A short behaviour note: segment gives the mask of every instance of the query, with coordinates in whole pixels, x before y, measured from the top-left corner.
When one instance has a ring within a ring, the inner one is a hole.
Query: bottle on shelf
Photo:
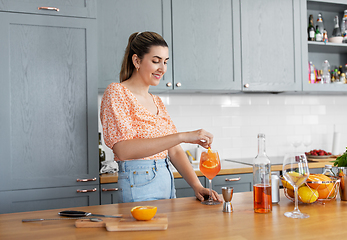
[[[335,23],[334,29],[332,35],[332,37],[337,37],[341,36],[341,31],[339,25],[339,19],[337,14],[334,19],[334,23]]]
[[[322,35],[322,39],[323,39],[324,24],[323,21],[322,14],[320,13],[318,13],[317,20],[317,24],[316,31],[317,33],[317,28],[318,28],[321,35]],[[317,40],[315,41],[319,41],[319,40],[315,39]],[[320,42],[321,41],[322,41],[321,39]]]
[[[346,75],[347,77],[347,64],[345,64],[345,68],[344,72]]]
[[[338,70],[341,74],[343,72],[342,65],[340,65]]]
[[[346,83],[346,77],[345,73],[341,73],[340,76],[340,82],[342,83]]]
[[[309,62],[309,83],[315,83],[316,79],[315,70],[314,66],[312,62]]]
[[[328,38],[327,31],[325,28],[323,31],[323,37],[322,41],[325,43],[327,43],[328,42]]]
[[[309,16],[308,31],[308,41],[315,41],[315,29],[313,23],[313,15],[311,15]]]
[[[317,70],[316,84],[317,83],[322,83],[322,70]]]
[[[259,213],[269,213],[272,211],[271,178],[271,164],[269,159],[266,154],[265,147],[265,134],[260,133],[258,136],[258,154],[254,160],[253,165],[253,192],[254,212]]]
[[[344,10],[344,15],[342,19],[341,26],[341,34],[343,38],[343,42],[342,40],[343,43],[347,43],[347,10]]]
[[[315,37],[315,41],[320,42],[322,41],[323,37],[322,33],[321,33],[318,24],[316,27]]]
[[[325,165],[324,172],[323,170],[323,175],[330,177],[335,176],[335,175],[332,170],[332,165]]]
[[[331,83],[330,66],[329,62],[327,61],[329,60],[325,60],[323,63],[322,68],[322,83],[326,84]]]

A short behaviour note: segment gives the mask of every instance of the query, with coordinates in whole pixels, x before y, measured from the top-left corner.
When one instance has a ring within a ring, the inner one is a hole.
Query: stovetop
[[[244,158],[242,159],[225,159],[226,161],[230,161],[232,162],[244,164],[253,166],[253,164],[254,158]],[[278,156],[276,157],[269,157],[272,166],[273,165],[282,165],[283,163],[284,156]]]

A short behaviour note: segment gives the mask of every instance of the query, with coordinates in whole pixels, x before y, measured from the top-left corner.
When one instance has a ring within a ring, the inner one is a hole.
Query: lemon
[[[283,187],[288,189],[289,190],[295,191],[294,190],[294,189],[292,185],[290,183],[283,179],[281,179]]]
[[[153,206],[136,206],[131,209],[131,213],[133,217],[137,220],[151,220],[155,215],[157,211],[157,207]]]
[[[318,191],[307,186],[303,186],[298,189],[298,195],[300,199],[303,203],[312,203],[316,201],[318,199],[319,195]]]

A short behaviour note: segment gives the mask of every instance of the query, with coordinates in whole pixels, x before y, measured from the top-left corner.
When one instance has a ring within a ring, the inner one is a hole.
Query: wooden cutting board
[[[103,218],[101,222],[93,222],[88,219],[80,219],[75,221],[75,227],[80,228],[88,228],[105,227],[107,231],[145,231],[162,230],[166,230],[168,226],[168,219],[166,214],[157,214],[152,220],[146,221],[138,221],[131,216],[131,215],[122,217],[124,218],[119,219]]]

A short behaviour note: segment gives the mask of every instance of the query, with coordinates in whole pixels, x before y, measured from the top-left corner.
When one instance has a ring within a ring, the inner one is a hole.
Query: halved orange
[[[202,166],[206,168],[214,168],[218,166],[218,161],[209,159],[207,160],[203,162],[202,161]]]
[[[157,211],[157,207],[153,206],[136,206],[131,209],[131,213],[133,217],[137,220],[151,220],[155,215]]]

